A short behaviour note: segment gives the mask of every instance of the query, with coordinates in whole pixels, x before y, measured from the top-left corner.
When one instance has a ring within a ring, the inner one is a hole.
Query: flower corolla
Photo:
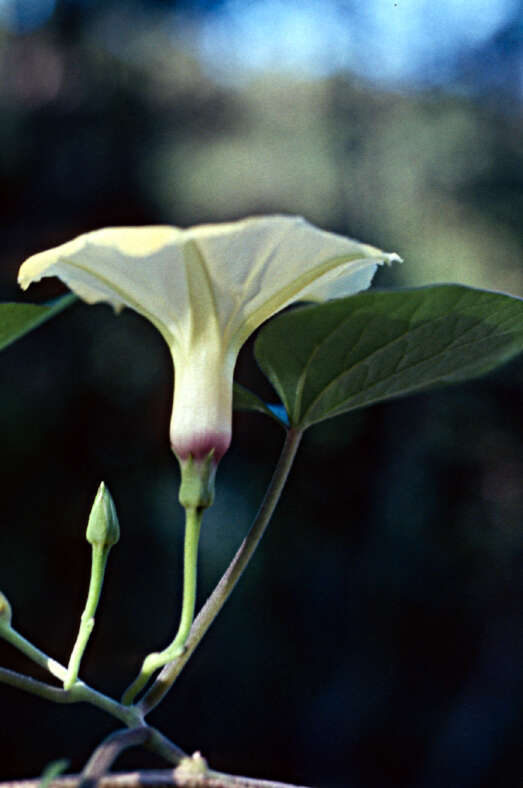
[[[161,333],[169,346],[175,369],[174,399],[170,428],[170,443],[179,460],[201,460],[211,454],[216,465],[230,445],[231,437],[233,374],[238,351],[249,336],[267,319],[293,302],[323,300],[345,296],[368,288],[378,264],[399,260],[398,256],[314,227],[299,216],[266,216],[219,224],[209,224],[182,229],[172,226],[108,228],[86,233],[58,247],[30,256],[21,267],[18,278],[23,289],[43,277],[57,276],[86,303],[107,302],[117,310],[127,306],[149,319]]]

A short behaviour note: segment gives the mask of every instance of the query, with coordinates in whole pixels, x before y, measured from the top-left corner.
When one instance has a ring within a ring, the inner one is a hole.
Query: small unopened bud
[[[89,517],[86,533],[86,539],[92,545],[96,545],[109,548],[118,542],[120,533],[118,518],[113,500],[103,481],[100,483]]]
[[[12,612],[10,604],[4,594],[0,590],[0,627],[9,628],[11,625],[12,616]]]

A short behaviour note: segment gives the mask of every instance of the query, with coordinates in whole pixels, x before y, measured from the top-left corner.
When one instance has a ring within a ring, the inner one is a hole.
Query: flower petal
[[[298,299],[316,300],[349,294],[368,287],[377,264],[395,258],[379,250],[344,237],[317,229],[300,217],[271,216],[251,218],[236,222],[204,225],[186,229],[164,226],[129,228],[109,228],[85,234],[68,243],[29,258],[20,269],[19,280],[23,288],[45,276],[58,276],[75,292],[89,303],[104,301],[119,309],[125,304],[141,313],[157,326],[170,345],[177,344],[186,353],[195,339],[212,333],[237,351],[252,331],[273,314]]]
[[[186,232],[197,244],[203,258],[207,263],[209,278],[212,282],[215,295],[220,331],[226,343],[238,350],[247,338],[262,322],[294,301],[305,299],[313,300],[345,295],[367,288],[376,269],[376,265],[396,258],[375,248],[344,237],[318,229],[300,217],[288,216],[251,217],[240,222],[190,228]]]
[[[84,234],[69,242],[47,251],[36,254],[26,260],[19,270],[18,280],[23,290],[43,277],[57,276],[81,298],[89,303],[108,302],[118,311],[124,306],[129,306],[151,320],[170,344],[186,309],[185,304],[187,300],[180,292],[179,286],[171,290],[172,268],[172,250],[183,231],[169,225],[133,228],[108,228]]]

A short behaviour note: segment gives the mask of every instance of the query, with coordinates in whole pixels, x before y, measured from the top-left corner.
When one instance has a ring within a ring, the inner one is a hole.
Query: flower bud
[[[86,539],[92,546],[97,545],[102,547],[109,548],[118,542],[120,533],[118,518],[113,500],[103,481],[100,483],[89,517],[86,533]]]
[[[0,628],[10,628],[11,624],[12,616],[12,612],[10,604],[4,594],[0,590]]]

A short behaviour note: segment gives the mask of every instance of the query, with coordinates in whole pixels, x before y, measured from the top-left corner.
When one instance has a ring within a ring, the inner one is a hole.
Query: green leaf
[[[236,410],[245,410],[261,412],[275,420],[286,429],[288,425],[287,418],[284,406],[280,404],[271,405],[267,404],[255,394],[243,386],[235,382],[233,393],[233,408]]]
[[[65,309],[77,299],[74,294],[68,294],[47,305],[41,305],[18,303],[0,303],[0,350],[6,347],[41,324]]]
[[[523,350],[523,299],[512,296],[455,285],[435,285],[422,288],[391,291],[371,291],[318,305],[303,307],[277,317],[262,329],[255,344],[255,358],[282,399],[294,427],[304,428],[327,418],[381,401],[441,385],[463,381],[491,370]]]

